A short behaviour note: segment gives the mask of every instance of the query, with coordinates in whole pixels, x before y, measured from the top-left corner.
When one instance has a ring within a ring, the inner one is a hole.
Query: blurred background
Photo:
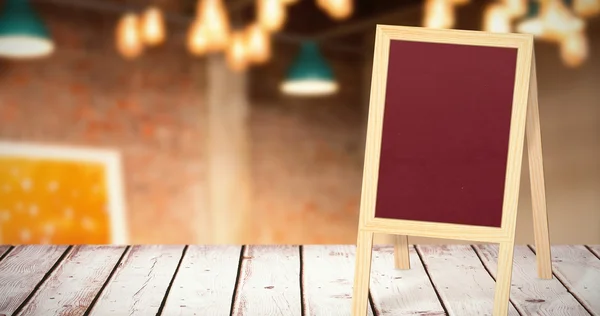
[[[600,244],[600,55],[600,0],[505,0],[501,1],[461,0],[5,0],[0,2],[0,243],[83,243],[178,244],[191,243],[355,243],[358,216],[375,25],[385,24],[534,34],[551,238],[551,243]],[[524,163],[516,242],[533,243],[528,168]],[[415,238],[410,241],[423,243],[439,241]],[[376,242],[387,242],[390,236],[378,236]]]

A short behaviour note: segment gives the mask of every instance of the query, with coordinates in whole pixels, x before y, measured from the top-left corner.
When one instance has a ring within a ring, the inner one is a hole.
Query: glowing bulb
[[[560,41],[566,36],[570,34],[583,31],[585,26],[584,21],[572,15],[560,0],[551,0],[546,3],[546,7],[542,15],[542,19],[545,25],[547,32],[546,37],[553,40]]]
[[[225,49],[228,45],[230,34],[229,18],[222,0],[202,0],[199,2],[198,15],[198,19],[203,23],[206,30],[209,42],[209,50],[214,51],[219,51]]]
[[[116,33],[116,47],[119,53],[124,57],[128,59],[132,59],[137,57],[142,54],[144,47],[139,29],[138,16],[132,13],[128,13],[121,18],[117,24]]]
[[[209,39],[206,29],[204,25],[201,21],[197,20],[192,23],[188,32],[187,39],[187,47],[191,54],[199,56],[204,54],[208,52],[210,46]]]
[[[505,7],[501,5],[497,4],[492,4],[486,8],[484,15],[484,30],[488,32],[501,33],[507,33],[511,31],[510,22],[510,15],[509,10]]]
[[[165,25],[163,15],[161,10],[156,7],[151,7],[146,10],[142,16],[141,21],[141,35],[145,43],[151,45],[157,45],[165,41],[166,36]]]
[[[249,61],[259,64],[266,62],[270,58],[271,50],[269,35],[259,24],[253,24],[248,27],[246,31],[246,40],[247,52]]]
[[[353,4],[353,0],[325,0],[321,5],[323,9],[327,12],[330,17],[337,20],[342,20],[348,18],[352,14],[354,9]]]
[[[526,33],[534,35],[534,37],[540,37],[540,38],[544,36],[546,31],[544,23],[540,18],[531,18],[533,19],[528,19],[521,22],[517,27],[517,31],[521,33]]]
[[[519,17],[524,15],[527,11],[527,1],[525,0],[503,0],[505,6],[507,10],[510,17]]]
[[[588,45],[587,40],[583,33],[579,32],[571,34],[565,38],[561,43],[561,56],[565,64],[570,67],[576,67],[581,65],[586,59],[588,55]]]
[[[452,28],[455,22],[454,17],[453,7],[451,3],[447,0],[426,0],[425,5],[425,9],[424,26],[430,28]]]
[[[583,18],[588,18],[596,15],[600,13],[600,0],[574,0],[573,5],[573,9],[575,13]]]
[[[258,20],[264,29],[271,32],[276,32],[282,28],[287,18],[286,10],[284,4],[279,0],[258,0],[257,12]]]
[[[236,72],[242,71],[246,69],[247,63],[246,46],[244,34],[240,32],[232,34],[231,41],[230,45],[227,51],[227,55],[226,56],[228,64],[231,69]]]

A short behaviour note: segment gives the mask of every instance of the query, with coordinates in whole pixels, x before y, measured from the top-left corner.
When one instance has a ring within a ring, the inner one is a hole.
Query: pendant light
[[[244,34],[241,32],[232,33],[230,45],[228,48],[226,56],[227,63],[231,70],[238,72],[242,71],[246,69],[247,64],[246,43]]]
[[[266,30],[270,32],[274,32],[278,31],[282,29],[287,18],[286,9],[284,3],[280,0],[258,0],[257,9],[257,13],[258,21],[262,27]]]
[[[570,67],[577,67],[581,65],[587,58],[588,54],[588,46],[587,39],[582,32],[578,32],[569,35],[562,41],[560,47],[561,57],[566,65]]]
[[[225,7],[222,0],[200,0],[198,10],[198,14],[197,19],[203,23],[209,40],[209,51],[220,51],[226,48],[229,44],[230,32],[229,18]]]
[[[573,9],[576,14],[583,18],[589,18],[598,15],[600,12],[600,0],[573,0]]]
[[[511,15],[509,9],[503,5],[496,3],[489,5],[485,10],[483,18],[484,24],[483,30],[488,32],[499,33],[509,33],[511,30]]]
[[[280,86],[281,91],[286,94],[301,96],[319,96],[328,95],[337,92],[338,85],[335,79],[331,68],[320,53],[317,43],[311,41],[302,43],[300,51],[289,70],[285,81]]]
[[[186,45],[189,51],[192,55],[199,56],[206,54],[209,50],[210,43],[209,42],[209,38],[207,33],[206,28],[202,22],[196,19],[190,26],[188,31]]]
[[[117,24],[116,31],[116,47],[118,52],[127,59],[132,59],[141,55],[144,49],[143,43],[139,29],[139,19],[137,15],[133,13],[125,13],[120,19]]]
[[[144,12],[141,18],[141,26],[140,24],[142,38],[145,43],[152,46],[157,45],[163,43],[166,37],[165,23],[162,11],[157,7],[151,6]]]
[[[246,41],[247,57],[249,62],[256,64],[261,64],[265,62],[270,58],[271,54],[271,46],[269,34],[257,23],[248,26],[246,30]]]
[[[423,23],[425,27],[430,28],[453,28],[455,21],[453,7],[452,3],[448,0],[425,0],[425,14]]]
[[[17,58],[35,58],[48,56],[53,53],[55,46],[46,27],[32,8],[27,0],[5,0],[3,11],[0,17],[0,57]]]

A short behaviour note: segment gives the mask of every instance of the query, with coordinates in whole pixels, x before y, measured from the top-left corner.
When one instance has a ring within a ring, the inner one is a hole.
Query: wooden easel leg
[[[366,316],[368,311],[368,299],[370,280],[372,254],[372,250],[374,234],[373,232],[359,230],[357,240],[356,259],[353,294],[352,301],[352,316]]]
[[[552,279],[551,252],[549,237],[548,218],[547,214],[542,152],[540,123],[536,72],[535,61],[535,53],[532,60],[526,126],[526,135],[530,177],[533,218],[537,265],[539,278],[544,279]]]
[[[508,242],[501,242],[499,248],[497,275],[496,279],[494,303],[493,316],[507,316],[508,314],[512,274],[514,250],[514,239]]]
[[[408,236],[404,235],[394,235],[394,260],[395,268],[398,269],[405,270],[410,269],[410,262],[409,251]]]

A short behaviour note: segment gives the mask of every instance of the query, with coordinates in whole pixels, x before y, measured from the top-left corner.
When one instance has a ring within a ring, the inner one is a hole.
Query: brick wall
[[[49,59],[21,62],[3,62],[0,77],[0,138],[4,140],[26,141],[77,146],[81,145],[117,149],[122,155],[130,234],[132,243],[178,243],[193,242],[197,230],[190,220],[201,209],[205,174],[203,156],[205,133],[202,81],[202,64],[188,57],[182,47],[175,44],[151,51],[139,60],[132,62],[123,61],[114,51],[112,43],[116,15],[101,15],[42,6],[41,12],[50,26],[59,50]]]
[[[323,49],[326,57],[330,61],[340,85],[340,91],[334,96],[315,98],[301,98],[286,96],[279,92],[278,87],[299,48],[292,44],[277,44],[276,58],[267,65],[251,72],[251,102],[253,106],[251,123],[253,163],[254,211],[257,215],[258,229],[257,242],[271,243],[355,243],[362,170],[365,119],[363,113],[363,56]]]

